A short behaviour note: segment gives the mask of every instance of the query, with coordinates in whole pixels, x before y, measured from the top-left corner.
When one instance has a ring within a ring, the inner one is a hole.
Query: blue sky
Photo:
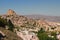
[[[60,16],[60,0],[0,0],[0,14],[4,14],[8,12],[7,11],[8,9],[12,9],[12,10],[16,11],[17,14],[24,15],[30,15],[35,14],[39,15],[39,14],[43,15],[47,15]]]

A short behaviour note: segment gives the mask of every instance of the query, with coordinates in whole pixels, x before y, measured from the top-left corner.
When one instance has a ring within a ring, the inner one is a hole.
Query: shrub
[[[42,27],[41,30],[40,29],[37,33],[37,37],[38,35],[39,40],[56,40],[56,37],[54,36],[54,38],[50,37],[48,37],[48,35],[43,29]],[[56,34],[52,34],[54,35],[55,35]]]
[[[14,27],[14,26],[10,20],[9,20],[7,24],[9,26],[9,30],[13,31]]]
[[[6,24],[7,26],[7,20],[2,18],[0,18],[0,25],[1,27],[5,27]]]

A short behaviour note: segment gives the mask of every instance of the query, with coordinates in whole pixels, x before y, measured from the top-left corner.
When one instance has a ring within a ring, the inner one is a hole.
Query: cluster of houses
[[[17,35],[23,39],[24,40],[39,40],[36,34],[32,32],[26,31],[28,30],[24,30],[22,31],[18,32],[20,31],[16,31]]]
[[[40,27],[44,29],[46,31],[56,31],[60,32],[60,23],[56,22],[51,22],[44,20],[46,21],[38,20],[37,23],[38,27]]]
[[[25,30],[21,31],[23,30],[19,31],[16,31],[17,35],[23,39],[24,40],[38,40],[38,39],[35,33],[29,31],[34,31],[38,32],[39,29],[42,28],[46,31],[56,31],[60,32],[60,23],[56,22],[51,22],[44,20],[35,20],[27,18],[24,16],[20,16],[16,14],[13,10],[9,9],[7,15],[2,15],[2,18],[4,18],[9,20],[9,18],[16,27],[18,26],[19,27],[25,27],[26,25],[25,24],[32,25],[34,25],[32,26],[36,28],[27,28],[30,30]],[[60,40],[60,35],[57,35],[57,38]],[[31,25],[30,27],[32,27]],[[28,23],[29,23],[30,24],[28,24]]]

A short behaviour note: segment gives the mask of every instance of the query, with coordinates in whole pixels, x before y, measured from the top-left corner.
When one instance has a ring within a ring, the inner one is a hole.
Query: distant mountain
[[[40,15],[25,15],[26,17],[36,19],[42,19],[42,18],[46,20],[56,22],[60,22],[60,16],[52,16]]]

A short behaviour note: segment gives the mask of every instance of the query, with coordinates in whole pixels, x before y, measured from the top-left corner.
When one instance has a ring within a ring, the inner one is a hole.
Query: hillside
[[[32,15],[25,16],[19,15],[14,12],[16,11],[14,11],[10,9],[9,9],[6,15],[2,15],[1,19],[2,18],[7,19],[8,22],[10,19],[15,28],[19,29],[17,30],[22,30],[24,28],[25,30],[25,27],[28,31],[28,29],[32,29],[33,30],[31,31],[36,30],[38,31],[41,27],[45,29],[45,30],[48,29],[51,31],[51,30],[55,31],[56,30],[60,31],[57,29],[60,28],[59,25],[60,27],[59,17],[60,19],[60,17],[50,16],[39,15],[35,16],[35,15],[30,16]],[[56,29],[52,29],[53,28],[54,28]],[[30,18],[31,17],[33,18]]]
[[[17,35],[14,31],[13,33],[14,28],[12,22],[11,24],[11,20],[10,22],[5,21],[7,20],[0,17],[0,40],[3,38],[5,40],[22,40],[22,38],[17,36]]]
[[[2,15],[2,17],[0,17],[8,20],[6,21],[10,20],[11,20],[11,21],[14,25],[14,27],[27,27],[27,28],[36,26],[35,23],[36,25],[36,20],[31,19],[21,15],[16,14],[13,10],[9,9],[7,14],[6,15]]]
[[[1,27],[0,26],[0,31],[1,31],[7,36],[3,39],[6,40],[22,40],[22,38],[18,37],[15,33],[5,29]]]
[[[27,15],[29,16],[24,15],[26,16],[22,15],[24,16],[20,15],[19,15],[13,10],[9,9],[5,15],[1,15],[0,18],[0,27],[1,25],[0,30],[5,34],[6,34],[7,37],[4,39],[9,40],[9,39],[12,40],[23,40],[21,39],[25,40],[28,39],[26,40],[30,39],[28,40],[32,39],[33,40],[35,37],[36,39],[34,40],[39,40],[37,36],[37,32],[40,36],[40,33],[38,33],[40,29],[41,31],[41,27],[45,32],[48,32],[46,34],[48,35],[49,32],[50,35],[50,32],[56,32],[57,33],[58,32],[59,34],[60,30],[60,24],[59,19],[60,21],[59,17],[49,16],[38,15],[40,16],[37,15],[37,16],[32,15],[34,16]],[[28,36],[27,37],[27,35],[28,35]],[[19,37],[18,38],[18,36],[19,36]],[[32,36],[33,36],[33,37],[32,38]],[[29,37],[31,38],[28,38]],[[39,36],[39,38],[40,38],[40,37]]]

